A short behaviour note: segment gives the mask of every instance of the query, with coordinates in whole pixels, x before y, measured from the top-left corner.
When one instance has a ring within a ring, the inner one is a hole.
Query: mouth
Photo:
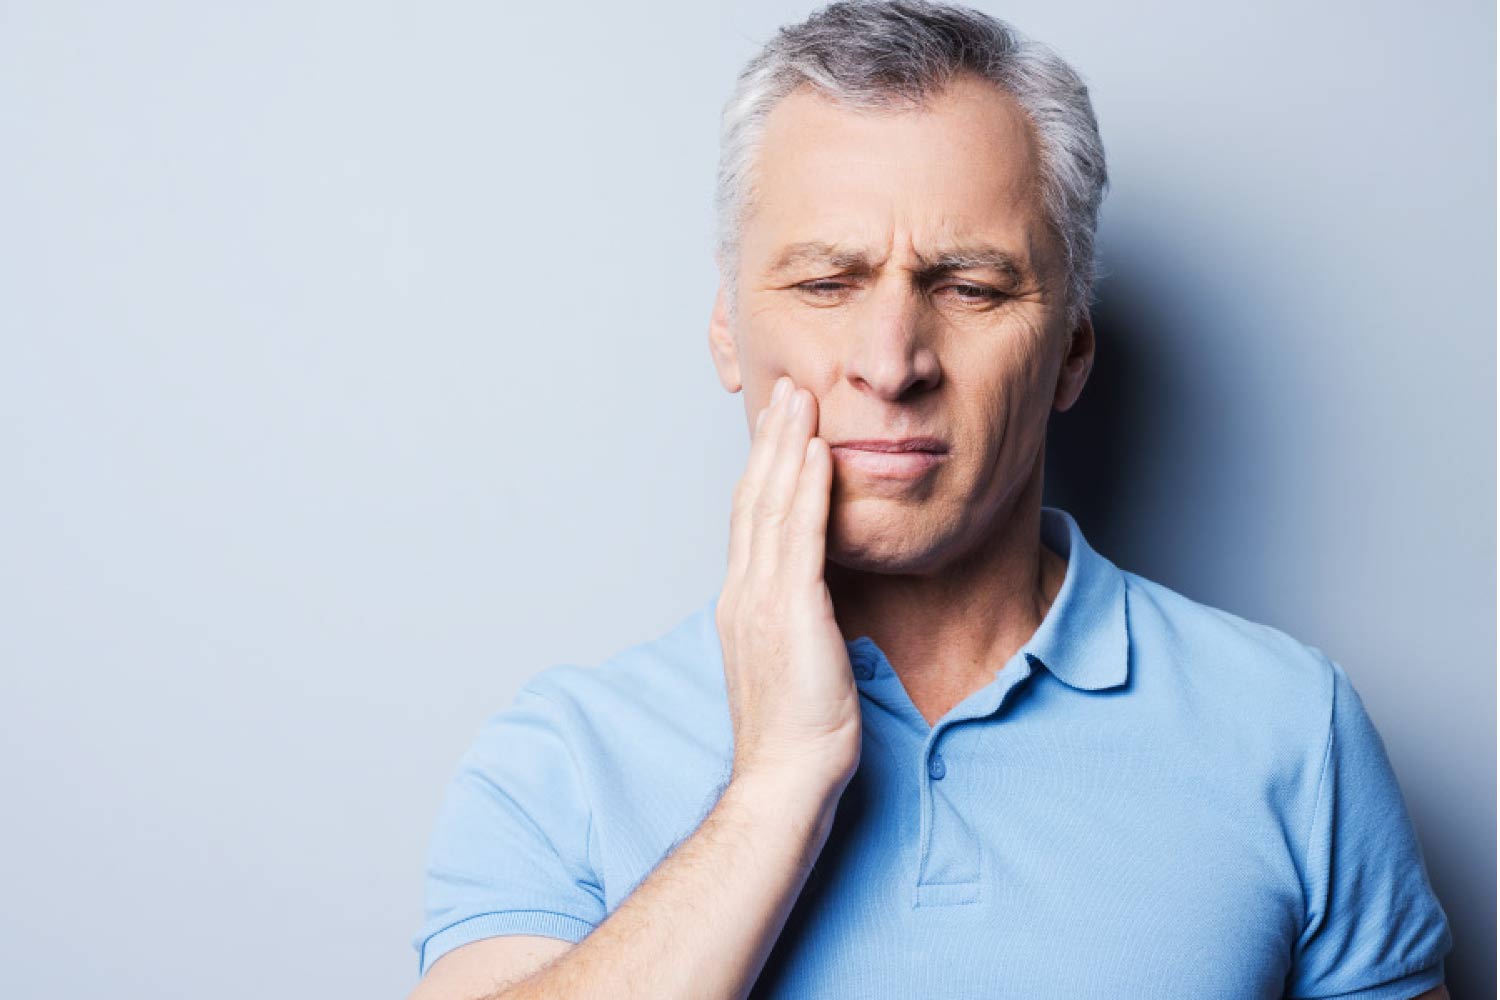
[[[832,455],[841,467],[861,472],[873,477],[888,479],[917,479],[929,473],[947,459],[948,444],[932,436],[902,439],[860,440],[841,441],[830,444]]]

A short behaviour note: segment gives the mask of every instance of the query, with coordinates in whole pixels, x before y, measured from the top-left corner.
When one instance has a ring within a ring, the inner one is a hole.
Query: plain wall
[[[559,662],[590,663],[669,628],[721,586],[730,494],[747,449],[742,403],[717,385],[704,339],[716,281],[709,238],[719,110],[744,59],[806,4],[656,5],[0,3],[0,675],[0,783],[7,801],[0,833],[0,993],[11,997],[402,996],[415,980],[423,853],[444,782],[483,721],[533,673]],[[1099,359],[1082,403],[1053,424],[1048,499],[1072,509],[1095,545],[1124,567],[1319,646],[1345,665],[1385,738],[1457,941],[1448,969],[1455,998],[1494,993],[1495,11],[1485,4],[1306,3],[1020,3],[988,8],[1061,51],[1091,84],[1114,180],[1103,210]]]

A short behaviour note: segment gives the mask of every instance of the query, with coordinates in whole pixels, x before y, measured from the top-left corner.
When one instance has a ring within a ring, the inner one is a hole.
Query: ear
[[[1089,311],[1085,307],[1075,327],[1070,333],[1066,352],[1061,364],[1054,399],[1054,408],[1060,412],[1070,409],[1081,394],[1092,367],[1096,346],[1095,333]]]
[[[735,393],[741,391],[742,383],[736,341],[729,319],[726,293],[721,280],[712,311],[708,334],[710,352],[721,383],[728,392]]]

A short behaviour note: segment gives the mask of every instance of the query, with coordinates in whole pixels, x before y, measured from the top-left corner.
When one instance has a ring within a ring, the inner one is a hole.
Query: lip
[[[855,469],[875,477],[893,479],[914,479],[923,476],[939,465],[946,458],[948,449],[945,442],[930,436],[904,439],[872,439],[835,442],[831,446],[832,455],[844,467]]]
[[[920,451],[939,453],[945,453],[949,450],[946,443],[936,437],[914,437],[901,439],[874,439],[839,441],[832,442],[832,447],[884,453]]]

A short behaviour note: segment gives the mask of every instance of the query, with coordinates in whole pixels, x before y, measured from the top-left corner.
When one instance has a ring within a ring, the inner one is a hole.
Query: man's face
[[[721,380],[731,392],[743,388],[748,422],[767,404],[774,381],[784,374],[818,398],[818,434],[834,446],[834,480],[828,539],[828,558],[850,568],[895,572],[933,571],[967,551],[1028,484],[1038,467],[1048,414],[1073,404],[1092,360],[1092,330],[1084,320],[1076,339],[1066,327],[1064,265],[1060,248],[1045,222],[1038,184],[1038,156],[1024,114],[1013,100],[978,78],[965,77],[916,113],[862,114],[845,110],[804,88],[772,109],[759,150],[756,202],[744,224],[740,258],[738,315],[730,326],[721,293],[709,336]],[[883,458],[841,442],[935,437],[947,450],[924,461]]]

